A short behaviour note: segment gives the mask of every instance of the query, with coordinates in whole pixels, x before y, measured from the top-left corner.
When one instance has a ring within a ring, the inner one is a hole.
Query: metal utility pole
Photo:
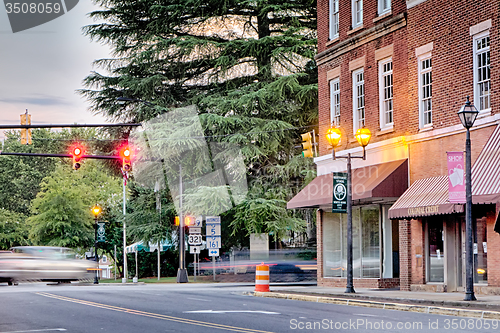
[[[123,183],[123,274],[122,283],[126,283],[127,281],[127,263],[126,244],[126,222],[125,218],[126,212],[126,190],[125,192],[126,184],[126,179],[124,176]]]
[[[185,264],[185,249],[184,220],[182,208],[183,199],[182,198],[183,191],[182,180],[182,166],[180,163],[179,168],[179,211],[180,209],[179,216],[180,219],[179,224],[179,267],[177,275],[177,283],[187,283],[188,279],[187,272]]]

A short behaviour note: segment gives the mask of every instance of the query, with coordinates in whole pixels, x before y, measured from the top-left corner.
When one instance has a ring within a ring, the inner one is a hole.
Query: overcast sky
[[[86,16],[89,12],[98,9],[90,0],[80,0],[76,7],[62,16],[42,25],[17,33],[12,33],[5,7],[0,3],[0,124],[20,124],[20,116],[27,108],[32,116],[32,124],[58,123],[100,123],[106,121],[101,116],[93,116],[88,110],[89,104],[75,90],[83,88],[82,81],[93,69],[92,62],[96,59],[109,57],[109,48],[92,41],[87,37],[82,35],[82,27],[94,22]],[[0,140],[4,133],[0,130]]]

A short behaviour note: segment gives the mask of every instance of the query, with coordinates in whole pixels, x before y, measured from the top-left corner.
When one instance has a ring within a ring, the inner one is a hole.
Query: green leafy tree
[[[84,27],[85,33],[94,40],[111,45],[115,57],[96,61],[105,71],[91,73],[85,80],[86,89],[79,91],[92,102],[92,111],[113,120],[138,122],[151,119],[171,108],[196,104],[205,135],[210,141],[238,144],[245,159],[249,189],[248,197],[235,208],[236,212],[225,214],[224,218],[231,218],[234,233],[271,232],[277,237],[291,230],[303,230],[303,211],[286,211],[285,203],[311,179],[313,165],[310,160],[296,158],[299,134],[311,130],[317,123],[317,71],[313,58],[316,53],[316,3],[312,0],[302,0],[287,2],[272,0],[241,1],[191,0],[144,0],[131,2],[119,0],[93,0],[103,8],[89,15],[104,22]],[[201,209],[218,203],[206,187],[202,202],[199,193],[186,194],[199,197],[190,200]],[[156,108],[145,104],[120,106],[115,100],[123,96],[154,102]],[[222,189],[215,187],[211,191],[216,192]]]
[[[32,203],[32,215],[27,219],[30,229],[29,238],[38,245],[64,246],[74,248],[87,248],[93,244],[94,238],[94,223],[90,208],[98,202],[103,208],[112,207],[118,204],[120,189],[120,180],[109,175],[98,166],[96,162],[86,161],[82,168],[76,172],[66,166],[58,166],[54,172],[43,180],[40,191]]]
[[[0,209],[0,248],[5,250],[10,248],[10,247],[29,244],[28,239],[28,229],[25,222],[26,217],[21,214],[3,209]]]

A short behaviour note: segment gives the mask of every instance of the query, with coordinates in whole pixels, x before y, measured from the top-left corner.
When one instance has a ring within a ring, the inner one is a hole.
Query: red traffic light
[[[131,162],[132,152],[129,146],[125,146],[120,149],[120,157],[121,157],[123,162],[122,169],[122,170],[126,172],[131,171]]]
[[[71,153],[73,160],[73,168],[74,170],[78,170],[80,167],[81,166],[80,161],[84,153],[84,150],[82,146],[76,145],[71,148]]]

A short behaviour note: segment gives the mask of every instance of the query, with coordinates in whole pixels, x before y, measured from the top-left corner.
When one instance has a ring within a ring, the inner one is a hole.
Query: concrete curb
[[[351,299],[320,296],[316,296],[296,294],[291,294],[276,292],[254,292],[245,293],[248,295],[259,297],[264,297],[286,299],[322,303],[377,308],[391,310],[415,312],[442,315],[465,317],[475,318],[500,320],[500,312],[494,311],[479,310],[455,308],[450,308],[437,306],[419,305],[406,304],[391,302],[383,302],[367,300]]]

